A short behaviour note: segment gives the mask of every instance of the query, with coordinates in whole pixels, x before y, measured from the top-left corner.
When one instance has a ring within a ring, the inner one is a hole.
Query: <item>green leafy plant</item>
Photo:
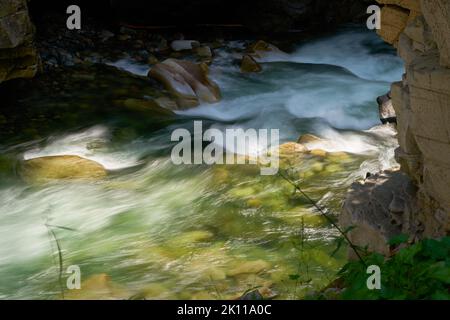
[[[339,273],[345,289],[341,293],[341,299],[392,299],[397,300],[410,299],[414,300],[421,299],[441,299],[446,300],[450,299],[450,237],[445,237],[439,240],[426,239],[410,246],[404,247],[391,257],[387,258],[379,254],[373,253],[364,257],[365,265],[378,265],[381,270],[381,290],[368,290],[366,283],[368,276],[366,266],[358,261],[348,262]],[[391,240],[391,245],[405,244],[406,239],[403,235]]]

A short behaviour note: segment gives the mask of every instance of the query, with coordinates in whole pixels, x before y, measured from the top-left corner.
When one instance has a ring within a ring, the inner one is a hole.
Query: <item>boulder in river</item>
[[[307,152],[307,148],[303,145],[298,143],[290,142],[288,142],[283,144],[278,147],[278,152],[279,156],[289,156],[293,154],[302,153]]]
[[[266,42],[262,40],[260,40],[251,44],[247,49],[248,54],[253,57],[256,61],[258,61],[272,55],[285,56],[288,54],[284,52],[274,45]]]
[[[298,143],[301,144],[305,145],[311,143],[320,142],[324,141],[322,139],[314,135],[310,134],[304,134],[299,137]]]
[[[43,182],[47,182],[55,180],[96,180],[104,178],[107,176],[107,171],[102,165],[94,161],[73,155],[63,155],[61,156],[49,156],[30,159],[23,162],[20,169],[21,176],[28,182],[35,182],[39,183]]]
[[[207,74],[208,70],[207,66],[203,64],[198,64],[188,61],[173,59],[168,59],[153,67],[149,73],[149,77],[153,78],[162,83],[170,93],[176,97],[177,103],[179,109],[185,109],[198,106],[200,102],[215,103],[219,101],[221,97],[220,89],[217,84],[210,80]]]
[[[383,124],[392,123],[396,123],[397,121],[396,114],[392,103],[391,94],[389,91],[387,94],[380,96],[377,98],[377,102],[379,106],[379,111],[380,119]]]
[[[213,55],[211,48],[208,46],[202,46],[197,48],[196,49],[196,53],[199,57],[204,58],[211,58]]]
[[[241,72],[246,73],[255,73],[260,72],[262,71],[262,67],[256,62],[254,58],[249,55],[244,55],[242,59],[240,68]]]
[[[126,299],[130,298],[131,294],[130,292],[113,282],[108,274],[96,274],[91,276],[87,279],[81,283],[81,288],[78,290],[67,290],[65,294],[64,298],[68,300],[106,300],[113,299],[117,300],[122,299]]]
[[[269,263],[263,260],[257,260],[253,261],[248,261],[240,263],[233,268],[228,271],[227,275],[231,276],[235,276],[245,274],[257,274],[269,269],[271,267]]]
[[[154,100],[149,100],[129,98],[128,99],[116,101],[116,104],[128,110],[133,111],[139,112],[145,114],[147,113],[152,116],[169,117],[175,115],[170,109],[171,105],[168,98],[164,99],[164,97],[159,98]]]

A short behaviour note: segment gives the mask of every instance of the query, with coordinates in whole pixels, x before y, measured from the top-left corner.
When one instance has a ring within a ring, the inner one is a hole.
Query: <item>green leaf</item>
[[[395,259],[396,263],[403,264],[413,265],[414,264],[414,260],[417,255],[422,249],[422,243],[418,243],[409,247],[401,249],[395,256]]]
[[[450,300],[450,293],[449,295],[448,291],[441,290],[436,292],[431,296],[432,301],[433,300]]]
[[[388,244],[392,246],[397,246],[399,245],[407,242],[409,238],[409,236],[405,234],[400,234],[392,238],[388,241]]]
[[[344,238],[340,237],[336,239],[336,247],[331,254],[331,257],[334,257],[336,254],[341,248],[343,244],[344,240]]]
[[[432,271],[430,273],[430,277],[441,281],[447,284],[450,284],[450,266],[446,265],[446,263],[442,262],[438,262],[431,267]]]
[[[450,254],[450,242],[446,241],[443,239],[439,241],[432,239],[427,239],[423,241],[423,254],[430,257],[435,260],[443,260],[447,258]]]
[[[298,280],[300,277],[300,275],[296,274],[291,274],[290,276],[289,274],[289,279],[292,280]]]

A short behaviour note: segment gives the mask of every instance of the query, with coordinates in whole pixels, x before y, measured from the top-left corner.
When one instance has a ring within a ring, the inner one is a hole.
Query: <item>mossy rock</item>
[[[263,204],[262,200],[257,198],[252,198],[248,200],[247,200],[246,204],[248,204],[246,205],[252,208],[260,208]]]
[[[139,293],[132,297],[135,300],[157,300],[166,299],[170,298],[170,293],[168,287],[162,284],[158,283],[151,283],[153,284],[146,285],[144,289],[142,289]]]
[[[227,271],[227,275],[230,276],[236,276],[246,274],[257,274],[267,270],[271,267],[270,263],[267,262],[263,260],[256,260],[252,261],[240,262]]]
[[[194,293],[190,298],[192,300],[215,300],[218,298],[208,292],[201,291],[201,292]]]
[[[320,149],[312,149],[314,150],[310,150],[309,153],[314,156],[319,157],[326,157],[328,153],[324,150]]]
[[[65,155],[63,156],[49,156],[36,158],[24,161],[20,167],[20,173],[25,181],[33,183],[43,183],[58,180],[88,180],[93,181],[102,179],[107,176],[107,171],[102,165],[94,161],[77,156],[71,155]]]
[[[145,247],[141,250],[136,253],[135,258],[141,262],[140,265],[145,265],[162,266],[170,262],[179,257],[177,253],[170,249],[165,247],[157,246],[151,246],[149,247]]]
[[[176,244],[182,245],[195,243],[200,242],[208,241],[212,239],[214,236],[211,232],[203,230],[200,230],[196,231],[192,231],[183,233],[175,238],[171,241],[169,242],[173,242]]]
[[[332,174],[343,171],[343,168],[338,164],[331,164],[327,166],[326,165],[325,171],[326,173],[331,174]]]
[[[131,294],[126,290],[111,281],[111,278],[106,274],[97,274],[90,277],[81,283],[81,288],[79,289],[70,290],[66,291],[64,298],[70,300],[114,300],[125,299],[129,298]]]
[[[231,175],[229,170],[224,166],[214,166],[213,169],[213,177],[212,182],[214,186],[220,186],[226,184],[228,184],[231,180]]]
[[[325,167],[323,163],[321,162],[316,162],[310,167],[310,171],[311,170],[314,172],[318,173],[323,171]]]
[[[249,55],[244,55],[242,59],[240,67],[240,71],[244,73],[257,73],[262,71],[262,67],[256,62],[254,58]]]
[[[203,279],[208,280],[217,281],[226,279],[226,273],[222,268],[216,267],[212,267],[205,269],[202,275]]]

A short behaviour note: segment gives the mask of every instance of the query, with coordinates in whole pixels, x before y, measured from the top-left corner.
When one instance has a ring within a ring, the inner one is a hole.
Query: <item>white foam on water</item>
[[[323,140],[312,142],[305,145],[309,149],[320,149],[324,150],[328,152],[346,152],[356,154],[370,154],[379,150],[379,148],[375,145],[373,140],[368,137],[361,134],[355,133],[343,132],[339,132],[330,128],[327,128],[320,131],[320,135]]]
[[[353,131],[339,131],[325,127],[318,130],[321,140],[305,144],[310,149],[321,149],[330,152],[346,152],[355,154],[366,155],[377,153],[383,153],[382,150],[395,149],[398,145],[395,129],[388,125],[381,125],[361,132]]]
[[[383,51],[375,53],[371,52],[371,47],[383,45],[382,40],[373,32],[348,31],[333,37],[315,41],[300,47],[296,52],[292,54],[294,61],[306,63],[318,63],[338,65],[344,67],[360,77],[366,79],[392,82],[401,80],[402,75],[404,71],[403,63],[400,57]]]
[[[133,154],[126,151],[105,151],[89,148],[90,143],[95,143],[106,144],[110,141],[110,136],[108,128],[101,126],[96,126],[77,133],[66,135],[61,137],[51,138],[48,144],[40,148],[36,148],[26,151],[23,156],[24,160],[48,156],[53,156],[74,155],[98,162],[108,170],[117,170],[131,167],[141,164],[138,158],[139,154]]]
[[[240,74],[239,65],[235,63],[242,53],[219,49],[211,67],[211,77],[219,84],[224,98],[217,104],[204,104],[199,107],[179,112],[179,114],[194,117],[204,117],[212,120],[229,122],[236,121],[244,122],[243,127],[270,128],[282,124],[279,128],[289,132],[281,136],[287,138],[294,130],[286,120],[290,115],[292,119],[309,119],[313,122],[327,121],[332,128],[365,130],[379,123],[376,97],[386,93],[390,87],[390,82],[400,79],[404,69],[403,63],[375,33],[362,29],[348,28],[338,34],[300,45],[292,54],[277,53],[269,53],[264,57],[263,72],[255,74]]]
[[[143,76],[147,76],[148,73],[150,69],[149,65],[145,64],[139,63],[130,58],[123,58],[119,60],[112,62],[107,62],[106,64],[129,72],[138,75]]]
[[[143,226],[147,226],[148,237],[156,236],[163,230],[183,221],[163,222],[167,219],[176,219],[172,213],[181,211],[195,213],[195,208],[190,206],[200,196],[205,194],[205,185],[208,180],[201,176],[189,179],[163,179],[157,177],[163,172],[176,172],[183,169],[174,168],[169,158],[154,161],[137,172],[110,180],[93,183],[51,183],[31,190],[26,186],[19,186],[3,188],[0,193],[0,255],[0,267],[6,266],[44,256],[51,257],[53,240],[45,224],[70,228],[76,231],[56,230],[58,237],[76,236],[99,232],[109,225],[113,217],[121,213],[131,211],[135,212],[134,218]],[[70,242],[62,240],[63,250],[70,251]],[[116,237],[133,237],[133,234],[123,234]],[[117,240],[117,244],[123,245],[127,239]],[[114,239],[106,238],[110,245],[114,245]],[[98,243],[92,243],[93,247],[101,245]]]

